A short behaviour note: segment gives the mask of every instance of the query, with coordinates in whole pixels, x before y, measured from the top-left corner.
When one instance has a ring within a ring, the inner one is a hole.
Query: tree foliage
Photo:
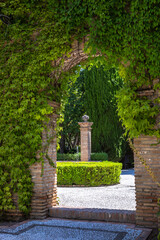
[[[113,68],[105,70],[102,66],[99,68],[94,67],[89,71],[84,71],[84,83],[85,89],[84,104],[86,112],[90,117],[90,121],[93,121],[92,134],[92,152],[99,152],[103,151],[108,153],[111,160],[117,158],[121,158],[125,155],[126,140],[124,136],[124,130],[117,114],[116,93],[121,87],[122,89],[123,83],[122,78],[120,78],[117,71]]]
[[[66,151],[70,151],[74,149],[76,150],[76,146],[80,144],[80,133],[78,123],[82,121],[82,117],[86,111],[84,103],[84,91],[85,86],[84,75],[84,71],[81,71],[80,75],[76,80],[72,82],[70,81],[68,85],[69,86],[68,93],[68,97],[65,103],[64,104],[64,120],[62,125],[63,129],[61,133],[62,140],[64,140],[65,141],[65,145],[62,152]],[[63,146],[63,141],[62,142],[61,146],[62,144]]]
[[[80,142],[80,133],[78,123],[82,121],[82,116],[85,114],[89,115],[91,121],[94,123],[92,129],[92,152],[108,152],[110,160],[119,160],[125,155],[128,145],[126,142],[126,138],[124,135],[124,129],[120,120],[119,119],[117,111],[116,95],[117,91],[121,89],[123,85],[123,79],[118,75],[118,71],[114,68],[109,69],[105,66],[93,67],[89,67],[81,72],[80,75],[72,86],[70,81],[69,86],[69,95],[68,100],[65,106],[64,112],[64,116],[63,129],[62,135],[65,141],[65,144],[68,150],[76,149],[76,147]]]
[[[59,101],[65,91],[65,85],[69,78],[74,72],[65,73],[61,72],[56,76],[51,73],[55,70],[53,65],[54,61],[64,56],[68,55],[71,50],[71,43],[75,38],[81,40],[86,34],[89,38],[86,48],[91,57],[99,50],[101,61],[107,61],[111,64],[118,65],[121,71],[126,80],[126,85],[122,91],[118,98],[118,107],[121,119],[126,126],[132,137],[142,134],[147,134],[159,136],[159,130],[153,128],[155,121],[155,117],[159,111],[158,103],[160,99],[149,100],[144,97],[139,98],[136,90],[145,84],[153,86],[153,80],[160,77],[160,57],[159,52],[160,48],[159,37],[160,15],[159,0],[135,0],[131,1],[113,0],[108,1],[100,0],[53,0],[2,0],[0,3],[0,14],[6,16],[10,20],[5,22],[4,19],[0,18],[0,51],[1,55],[0,64],[0,116],[1,120],[0,125],[0,201],[0,209],[3,210],[13,207],[11,200],[12,193],[18,191],[19,195],[20,210],[27,212],[31,197],[31,179],[25,169],[36,160],[36,151],[41,148],[41,135],[43,128],[43,123],[48,120],[44,117],[52,111],[47,102],[48,99]],[[154,85],[154,89],[159,87],[159,83]],[[63,57],[59,65],[63,66]],[[137,124],[140,120],[141,124]]]

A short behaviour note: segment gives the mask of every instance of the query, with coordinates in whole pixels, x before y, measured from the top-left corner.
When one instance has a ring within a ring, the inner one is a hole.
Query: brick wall
[[[44,158],[44,161],[43,176],[41,176],[42,167],[42,163],[37,163],[32,166],[31,167],[32,180],[34,183],[33,195],[31,204],[32,208],[30,215],[31,218],[39,218],[37,219],[45,218],[48,214],[48,209],[51,207],[56,205],[57,201],[57,178],[56,169],[51,166],[46,158]],[[54,112],[53,114],[49,116],[50,120],[47,124],[47,129],[44,130],[42,134],[43,148],[47,148],[47,152],[49,157],[55,165],[56,168],[56,160],[57,158],[56,147],[57,143],[56,142],[56,130],[55,132],[56,124],[56,120],[58,116]],[[54,109],[58,109],[58,104],[57,104],[53,102],[49,102],[49,103]],[[47,140],[50,139],[50,143],[47,147]]]
[[[139,225],[150,227],[158,227],[158,219],[157,215],[158,209],[157,200],[158,202],[158,197],[160,197],[160,191],[158,185],[154,182],[142,163],[140,162],[139,158],[138,158],[135,153],[134,159],[135,163],[135,176],[136,198],[136,223]],[[151,168],[160,183],[160,144],[156,145],[151,145],[157,143],[157,137],[143,136],[138,137],[140,138],[134,139],[134,145],[141,155],[146,161],[146,162]]]
[[[76,219],[80,220],[99,221],[113,222],[128,223],[135,223],[135,211],[127,210],[121,210],[105,209],[85,208],[77,208],[63,207],[57,206],[50,209],[49,210],[49,216],[52,217],[57,218]]]

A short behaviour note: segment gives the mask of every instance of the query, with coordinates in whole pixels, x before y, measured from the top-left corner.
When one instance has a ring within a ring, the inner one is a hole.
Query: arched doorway
[[[13,124],[13,128],[16,132],[17,136],[26,132],[23,127],[20,128],[22,132],[17,129],[17,119],[23,116],[21,113],[24,111],[28,117],[28,110],[26,107],[26,97],[22,98],[22,92],[30,93],[34,91],[34,87],[38,88],[35,93],[34,97],[43,91],[43,78],[48,79],[48,70],[46,74],[46,64],[53,60],[53,67],[58,68],[51,73],[57,80],[61,72],[66,72],[72,67],[89,57],[83,51],[83,45],[86,41],[86,37],[81,44],[79,41],[73,41],[72,52],[68,58],[65,54],[70,46],[71,38],[75,36],[79,39],[90,33],[94,43],[92,47],[96,46],[94,50],[98,47],[106,53],[110,50],[114,56],[117,54],[121,62],[127,58],[131,54],[131,60],[138,76],[147,76],[147,80],[153,83],[160,80],[155,78],[160,75],[158,71],[159,65],[159,54],[158,56],[159,44],[157,34],[159,15],[159,7],[154,0],[149,4],[145,1],[128,2],[120,3],[116,1],[100,1],[100,4],[83,1],[55,1],[55,6],[50,3],[42,1],[31,2],[33,3],[20,3],[17,9],[17,3],[13,4],[9,2],[1,7],[4,14],[12,15],[12,23],[7,30],[3,25],[1,35],[3,39],[1,46],[2,65],[4,69],[3,74],[2,98],[5,96],[3,104],[2,110],[6,110],[6,102],[8,106],[12,113],[14,107],[15,112],[12,116]],[[49,208],[55,204],[56,192],[56,173],[45,158],[44,161],[44,174],[41,176],[42,167],[40,163],[36,163],[31,167],[32,179],[35,184],[33,189],[32,208],[31,216],[41,218],[45,217]],[[159,188],[151,179],[148,174],[144,175],[145,170],[143,165],[137,161],[136,179],[137,212],[136,210],[137,224],[152,226],[158,226],[158,218],[156,215],[158,208],[157,202],[159,194]],[[141,136],[138,140],[135,140],[135,144],[146,159],[147,164],[150,164],[158,180],[159,180],[159,146],[151,143],[157,143],[157,139],[153,137],[145,137]],[[43,146],[54,163],[56,160],[55,147],[56,143],[55,139],[53,140],[56,114],[51,115],[47,130],[42,133]],[[159,93],[151,86],[147,86],[145,89],[137,90],[136,94],[150,98],[159,97]],[[27,100],[28,107],[33,106],[35,99]],[[3,128],[10,123],[10,117],[4,120]],[[46,146],[48,135],[52,138],[50,145]],[[37,83],[33,86],[28,86],[29,79]],[[65,60],[63,66],[58,67],[61,59]],[[51,107],[56,108],[56,104],[50,101]],[[22,184],[19,184],[20,193],[23,192]],[[14,160],[18,156],[14,150],[10,155],[11,160],[11,154],[15,153]],[[40,79],[41,87],[39,88],[37,79]],[[17,116],[17,109],[15,106],[16,101],[19,111]],[[41,18],[36,18],[42,10]],[[8,29],[12,29],[6,39]],[[126,68],[130,63],[122,63]],[[17,194],[12,196],[17,202]],[[4,24],[9,24],[10,21],[4,21]],[[11,90],[9,92],[12,96],[8,95],[7,89]],[[20,212],[15,212],[15,215],[19,216]],[[22,109],[21,107],[22,99],[24,104]],[[23,147],[23,153],[27,150]],[[39,73],[40,68],[44,70]],[[25,10],[23,15],[21,10]],[[69,47],[65,48],[66,43]],[[136,77],[132,80],[136,81]],[[8,191],[7,187],[4,191]],[[58,56],[62,57],[60,60]],[[10,102],[7,101],[9,97]],[[8,156],[6,153],[6,160]]]
[[[145,167],[135,153],[135,172],[136,194],[136,224],[149,227],[158,227],[158,219],[157,215],[158,207],[157,203],[159,192],[159,188],[155,184],[151,177],[146,170]],[[159,145],[156,145],[157,141],[156,137],[145,136],[141,136],[134,140],[134,147],[138,150],[145,160],[148,165],[152,164],[151,167],[153,170],[158,179],[158,172],[157,172],[159,157]],[[71,53],[69,58],[65,57],[64,63],[62,71],[67,71],[73,67],[81,62],[86,60],[89,57],[83,51],[84,44],[86,40],[85,38],[80,44],[77,40],[73,42],[73,51]],[[56,173],[54,173],[51,179],[54,179],[54,184],[51,184],[46,193],[45,193],[48,199],[48,192],[50,192],[50,187],[52,190],[54,185],[54,194],[51,189],[51,199],[48,204],[45,208],[46,210],[51,207],[56,205],[56,183],[55,179],[56,177]],[[149,87],[149,89],[140,90],[139,94],[145,95],[151,97],[155,97],[156,94],[158,94],[158,90],[156,93]],[[44,174],[43,187],[46,186],[48,179],[47,181],[49,175],[49,171],[52,171],[49,165],[46,163],[46,168],[44,168],[45,173]],[[49,148],[52,149],[52,154],[54,148],[54,155],[51,155],[54,162],[56,162],[56,142],[52,143]],[[59,106],[50,102],[50,104],[55,108]],[[50,124],[50,128],[54,128],[52,124]],[[31,215],[34,216],[34,212],[33,209]],[[132,214],[129,221],[132,222]],[[52,74],[58,74],[56,71]],[[46,137],[44,133],[44,142]],[[57,63],[53,63],[56,65],[58,64],[58,60]],[[121,218],[120,221],[124,221]]]

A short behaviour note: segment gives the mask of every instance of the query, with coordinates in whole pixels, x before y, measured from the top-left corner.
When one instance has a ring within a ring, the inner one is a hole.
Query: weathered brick
[[[158,209],[157,202],[159,195],[159,191],[158,187],[146,170],[144,166],[140,161],[136,155],[135,156],[135,173],[136,195],[136,222],[138,225],[142,225],[148,227],[154,227],[158,226],[158,218],[156,217],[157,209]],[[134,145],[146,162],[148,166],[149,165],[157,179],[160,183],[160,145],[151,145],[157,143],[157,139],[155,137],[147,136],[141,136],[137,139],[134,139]]]

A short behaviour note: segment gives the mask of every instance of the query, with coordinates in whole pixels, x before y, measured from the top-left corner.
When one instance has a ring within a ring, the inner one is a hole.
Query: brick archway
[[[87,43],[88,38],[86,37],[84,37],[80,43],[78,40],[74,40],[71,46],[72,51],[71,52],[69,57],[65,56],[65,55],[57,60],[53,62],[52,61],[52,66],[55,67],[59,67],[60,63],[63,58],[64,62],[61,68],[60,67],[60,71],[66,72],[68,71],[75,66],[79,64],[79,63],[84,61],[88,59],[89,56],[84,52],[84,48],[86,41]],[[56,71],[52,73],[53,75],[57,73]],[[98,57],[98,54],[97,55]]]
[[[153,181],[151,177],[146,170],[144,166],[140,161],[134,153],[135,175],[135,180],[136,202],[136,224],[149,227],[160,227],[160,223],[159,219],[157,215],[158,210],[158,206],[157,202],[160,195],[160,190],[157,184]],[[159,181],[160,183],[160,169],[159,171],[160,163],[160,145],[152,145],[158,143],[157,137],[145,136],[141,136],[137,139],[134,139],[134,145],[135,147],[146,161],[146,162],[151,168],[153,172]],[[87,60],[88,56],[83,52],[84,46],[88,39],[86,36],[80,44],[77,40],[73,42],[72,47],[73,51],[71,53],[69,58],[64,57],[64,64],[61,69],[61,71],[69,71],[73,67],[83,61]],[[157,91],[153,91],[153,87],[149,86],[145,86],[144,89],[139,89],[139,96],[145,96],[150,99],[154,99],[160,97],[160,93],[157,89]],[[153,84],[159,83],[159,79],[155,79]],[[54,66],[58,66],[60,60],[54,63]],[[157,118],[157,124],[159,121],[160,117]],[[123,66],[128,67],[128,63]],[[98,52],[95,57],[100,55]]]
[[[143,226],[150,227],[158,227],[160,222],[157,215],[158,209],[157,201],[160,194],[159,186],[155,184],[150,176],[147,172],[144,167],[140,162],[135,154],[135,173],[136,195],[136,224]],[[51,207],[56,206],[57,196],[57,181],[56,170],[51,167],[47,159],[44,159],[44,173],[42,177],[41,174],[42,167],[40,163],[37,163],[31,166],[32,179],[34,183],[33,195],[31,204],[32,210],[30,216],[32,218],[36,218],[40,219],[44,218],[48,215],[48,211]],[[134,140],[134,145],[142,155],[146,161],[151,167],[154,173],[159,181],[160,183],[160,145],[151,145],[158,142],[157,137],[144,136],[140,136],[139,138]],[[68,71],[79,63],[88,59],[88,55],[83,52],[84,45],[88,38],[84,38],[82,42],[74,41],[72,45],[73,52],[72,50],[70,57],[63,56],[64,64],[58,70],[53,71],[52,75],[58,78],[61,71]],[[56,164],[56,135],[55,135],[56,119],[58,116],[56,113],[56,109],[58,108],[58,104],[51,102],[50,103],[54,109],[54,113],[50,117],[50,122],[48,123],[49,131],[42,134],[43,144],[47,141],[47,134],[50,136],[55,136],[53,141],[50,144],[48,150],[48,154],[54,163]],[[148,89],[144,89],[139,92],[139,94],[152,98],[159,96],[159,92],[152,89],[149,86]],[[23,215],[19,211],[17,206],[17,209],[7,213],[8,218],[14,217],[19,219]],[[55,62],[53,62],[53,66],[58,67],[62,59],[59,59]],[[14,199],[15,204],[17,205],[17,198],[15,194]],[[97,52],[96,56],[100,55]]]
[[[151,177],[146,170],[144,166],[140,161],[138,157],[134,153],[135,175],[135,182],[136,204],[136,212],[135,216],[136,220],[136,224],[139,225],[153,228],[155,227],[159,227],[160,222],[157,214],[158,210],[158,206],[157,202],[160,195],[160,191],[158,185],[153,181]],[[134,145],[135,147],[146,161],[146,162],[151,168],[153,172],[159,181],[160,183],[160,172],[159,168],[160,164],[160,145],[152,145],[158,143],[157,137],[145,136],[141,136],[137,139],[134,139]],[[72,45],[73,50],[69,58],[64,57],[64,64],[61,71],[67,71],[71,68],[78,64],[82,61],[85,61],[88,57],[83,51],[84,45],[88,38],[84,38],[82,42],[74,41]],[[147,86],[143,89],[139,89],[139,96],[145,96],[150,99],[158,98],[160,95],[159,91],[154,91],[152,86]],[[155,83],[159,82],[159,79],[157,79],[153,82]],[[96,56],[100,56],[98,52]],[[157,123],[160,121],[157,119]]]

